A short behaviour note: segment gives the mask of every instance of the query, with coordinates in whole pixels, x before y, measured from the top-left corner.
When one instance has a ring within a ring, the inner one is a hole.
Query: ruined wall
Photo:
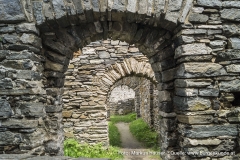
[[[177,34],[182,34],[176,38],[176,42],[179,46],[176,48],[174,57],[179,68],[176,70],[174,83],[175,91],[173,101],[179,124],[177,126],[180,135],[179,142],[182,151],[193,151],[199,153],[197,156],[190,155],[184,157],[190,159],[197,157],[207,158],[212,157],[211,153],[216,152],[216,157],[222,157],[219,159],[227,159],[238,153],[239,137],[237,127],[239,114],[232,110],[238,110],[239,105],[231,105],[232,101],[239,98],[232,93],[239,92],[239,37],[238,26],[239,5],[239,1],[222,1],[216,0],[210,1],[198,0],[190,12],[188,20],[192,25],[186,26]],[[172,130],[173,123],[168,121],[168,129]],[[224,151],[228,155],[219,154]]]
[[[166,151],[162,159],[212,159],[216,157],[220,159],[239,159],[239,103],[238,98],[240,89],[239,84],[239,22],[240,8],[239,1],[213,0],[176,0],[138,1],[132,0],[118,1],[112,0],[96,1],[54,0],[50,1],[14,0],[0,0],[0,46],[1,52],[0,64],[1,90],[1,117],[0,148],[1,152],[14,153],[32,153],[41,155],[48,154],[54,155],[62,154],[62,143],[63,139],[62,124],[62,104],[61,97],[63,93],[64,76],[74,52],[86,45],[97,40],[110,38],[125,41],[138,47],[141,52],[148,57],[157,80],[160,123],[161,151]],[[122,71],[125,65],[117,65],[115,70],[109,69],[115,73],[106,72],[109,77],[98,77],[102,94],[106,94],[107,90],[114,82],[128,73],[131,66]],[[200,154],[200,151],[206,153],[225,151],[229,153],[234,151],[237,155],[222,155]],[[179,156],[167,151],[181,151],[183,155]],[[198,155],[186,155],[187,151],[197,151]],[[126,65],[130,61],[124,61]]]
[[[159,115],[157,112],[153,112],[159,108],[158,102],[157,104],[153,104],[153,102],[156,102],[156,93],[158,92],[156,88],[156,84],[153,84],[150,80],[145,78],[146,77],[128,76],[130,77],[125,77],[118,81],[111,87],[110,91],[114,89],[116,86],[125,85],[131,88],[135,91],[135,95],[134,104],[135,104],[134,109],[136,113],[138,118],[141,117],[149,126],[154,128],[157,131],[159,128],[160,123],[159,122],[160,120]],[[109,94],[108,98],[111,95]]]
[[[66,76],[65,78],[63,100],[63,118],[64,132],[66,137],[73,137],[77,138],[80,142],[87,142],[91,144],[99,142],[103,143],[108,144],[108,137],[107,112],[110,108],[107,104],[107,92],[102,92],[99,87],[100,85],[98,81],[100,77],[105,76],[107,71],[111,69],[112,65],[117,63],[122,64],[124,59],[133,58],[137,61],[142,62],[147,62],[148,60],[136,47],[130,46],[126,43],[118,40],[104,40],[91,43],[82,49],[82,52],[75,53],[75,57],[70,62],[68,69],[65,74]],[[80,54],[79,56],[76,54]]]
[[[134,102],[135,94],[134,90],[125,85],[115,87],[110,93],[110,96],[109,96],[107,105],[109,106],[109,116],[112,115],[123,115],[134,112],[135,110],[135,106]]]

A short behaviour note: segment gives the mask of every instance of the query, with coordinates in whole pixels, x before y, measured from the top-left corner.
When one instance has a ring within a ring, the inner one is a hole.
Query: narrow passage
[[[129,124],[127,123],[121,122],[115,124],[117,127],[120,133],[121,137],[122,147],[121,151],[124,156],[124,160],[161,160],[161,158],[157,156],[153,156],[153,154],[151,154],[155,151],[152,151],[144,147],[131,133],[129,129]]]

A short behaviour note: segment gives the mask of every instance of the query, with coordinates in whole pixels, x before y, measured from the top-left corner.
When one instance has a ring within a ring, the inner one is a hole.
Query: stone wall
[[[116,64],[123,64],[124,60],[131,58],[135,61],[132,61],[137,63],[142,62],[147,63],[148,59],[135,47],[131,46],[124,42],[120,42],[119,40],[103,40],[90,43],[80,51],[74,54],[75,58],[73,58],[70,62],[68,69],[65,74],[64,93],[62,98],[64,103],[63,108],[63,120],[65,136],[67,137],[73,137],[77,138],[80,142],[86,142],[92,144],[99,142],[104,142],[102,143],[108,144],[108,135],[107,114],[107,110],[111,109],[109,105],[107,105],[107,94],[108,92],[100,90],[101,86],[99,80],[100,78],[105,76],[108,71]]]
[[[135,112],[135,106],[134,102],[135,94],[134,90],[125,85],[115,87],[110,93],[110,96],[109,96],[107,105],[109,106],[109,116],[112,115],[124,115],[130,113]]]
[[[158,112],[154,112],[154,110],[156,110],[159,108],[156,100],[158,97],[156,96],[157,92],[156,85],[150,81],[150,80],[143,77],[131,76],[127,77],[125,77],[118,81],[111,87],[110,91],[120,85],[125,85],[131,88],[135,91],[134,108],[135,112],[137,113],[137,117],[141,117],[149,126],[154,128],[155,130],[159,131],[159,127],[160,123],[159,124],[160,118]],[[152,103],[156,101],[156,104]],[[108,98],[110,95],[109,93]]]
[[[167,151],[161,158],[166,159],[180,159],[184,160],[193,159],[239,159],[239,105],[238,98],[240,90],[239,63],[239,22],[240,8],[239,1],[213,0],[176,0],[138,1],[134,0],[116,1],[110,0],[96,1],[54,0],[50,1],[14,0],[0,0],[0,78],[1,112],[0,147],[1,153],[29,153],[43,155],[49,154],[54,155],[62,154],[63,131],[62,112],[62,98],[64,82],[64,74],[68,68],[70,60],[75,52],[87,45],[98,40],[110,38],[125,41],[138,47],[141,52],[148,57],[153,70],[149,75],[146,71],[150,66],[140,63],[135,63],[133,59],[125,60],[120,64],[113,65],[103,76],[96,76],[93,82],[99,82],[100,95],[106,96],[109,89],[117,81],[130,74],[143,75],[150,79],[154,76],[158,82],[156,87],[158,91],[158,103],[160,120],[161,151]],[[219,151],[235,152],[236,155],[221,155],[201,154],[200,151],[206,153],[221,152]],[[194,155],[187,154],[188,151],[195,151],[200,154]],[[182,156],[174,155],[173,151],[181,151]],[[103,119],[92,119],[97,120],[105,123]],[[104,110],[105,106],[101,106],[99,110]],[[139,65],[138,70],[133,66]],[[76,120],[80,123],[84,121]]]
[[[129,86],[123,85],[119,86],[118,86],[113,89],[110,94],[109,98],[109,102],[118,102],[120,100],[124,100],[122,101],[129,99],[134,99],[135,95],[135,93],[133,89],[128,87]]]
[[[108,104],[109,108],[108,114],[109,113],[108,117],[112,115],[124,115],[135,112],[135,106],[134,101],[136,100],[132,99],[129,99],[125,100],[120,100],[117,102],[111,102]]]

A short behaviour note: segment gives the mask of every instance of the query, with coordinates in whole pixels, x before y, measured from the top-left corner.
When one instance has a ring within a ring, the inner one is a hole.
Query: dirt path
[[[157,152],[152,151],[146,148],[144,148],[142,144],[136,140],[136,139],[131,133],[129,129],[129,124],[127,123],[119,122],[121,123],[116,123],[116,125],[120,133],[121,137],[122,146],[121,153],[122,154],[124,155],[124,160],[162,160],[159,158],[160,157],[153,154],[157,154]]]

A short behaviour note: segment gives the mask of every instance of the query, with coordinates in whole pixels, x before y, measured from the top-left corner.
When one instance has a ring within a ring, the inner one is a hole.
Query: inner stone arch
[[[149,62],[148,58],[141,53],[139,51],[134,45],[130,45],[125,42],[120,42],[122,41],[109,39],[107,40],[102,40],[93,42],[74,54],[74,58],[71,60],[65,75],[64,91],[62,99],[63,99],[63,129],[66,137],[76,137],[79,141],[93,144],[101,142],[108,144],[107,113],[108,107],[107,100],[112,86],[116,82],[125,77],[135,75],[140,78],[143,77],[147,78],[150,82],[156,83],[155,75]],[[137,82],[133,87],[135,88],[139,85],[140,79],[131,80]],[[138,108],[139,112],[140,108]]]

